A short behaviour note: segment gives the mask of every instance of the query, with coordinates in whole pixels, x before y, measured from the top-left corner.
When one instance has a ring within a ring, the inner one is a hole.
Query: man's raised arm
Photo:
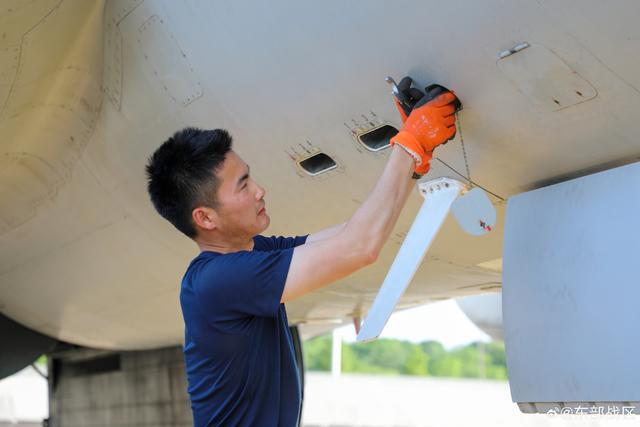
[[[306,243],[309,243],[325,239],[336,235],[342,231],[346,223],[341,223],[343,224],[336,225],[319,231],[311,234],[307,238]]]
[[[341,229],[332,229],[335,234],[325,233],[328,237],[320,239],[313,238],[304,245],[299,246],[294,249],[281,301],[287,302],[342,278],[375,261],[392,230],[415,182],[412,178],[413,172],[427,173],[433,149],[455,136],[455,110],[453,103],[456,99],[452,93],[448,92],[415,109],[406,120],[402,129],[392,140],[391,154],[380,178],[367,198]]]

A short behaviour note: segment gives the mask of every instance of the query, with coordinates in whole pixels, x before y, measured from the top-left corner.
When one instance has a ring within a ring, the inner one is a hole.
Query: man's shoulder
[[[224,271],[226,269],[231,268],[245,257],[248,251],[242,251],[225,254],[207,251],[203,251],[191,261],[185,273],[185,278],[192,281],[200,279],[204,276],[206,276],[207,280],[214,279],[219,276],[213,273]]]
[[[272,249],[269,242],[263,241],[269,239],[261,236],[254,242],[259,242],[252,252],[246,250],[222,254],[216,252],[204,251],[194,258],[188,266],[183,279],[183,285],[188,284],[195,286],[201,282],[206,282],[209,287],[221,282],[227,282],[244,276],[252,270],[263,268],[263,263],[268,259]]]
[[[283,236],[277,236],[273,235],[268,237],[260,235],[254,237],[255,250],[278,250],[294,248],[305,243],[308,236],[309,235],[287,237]]]
[[[275,279],[278,284],[285,277],[292,255],[292,248],[305,242],[307,236],[293,237],[272,236],[268,237],[258,235],[253,238],[254,242],[254,250],[246,250],[222,254],[217,252],[203,251],[191,261],[182,279],[182,291],[197,294],[226,292],[237,293],[239,285],[255,283],[264,283]]]

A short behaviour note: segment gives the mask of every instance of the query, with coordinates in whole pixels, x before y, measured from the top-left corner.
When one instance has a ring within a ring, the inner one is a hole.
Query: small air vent
[[[331,157],[324,153],[318,153],[299,162],[299,164],[305,172],[312,176],[315,176],[329,171],[337,167],[336,163]]]
[[[398,130],[393,126],[385,124],[372,129],[357,136],[357,139],[362,145],[370,151],[376,152],[387,148],[390,144],[390,139],[398,133]]]

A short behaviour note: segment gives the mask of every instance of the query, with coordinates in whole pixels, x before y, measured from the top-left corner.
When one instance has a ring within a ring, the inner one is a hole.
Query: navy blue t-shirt
[[[294,247],[305,243],[306,237],[271,237],[255,236],[253,250],[224,254],[206,251],[199,254],[190,264],[182,281],[180,298],[185,326],[185,342],[184,349],[188,386],[195,426],[278,426],[289,427],[297,425],[301,401],[301,392],[292,339],[284,305],[280,303],[291,260]]]

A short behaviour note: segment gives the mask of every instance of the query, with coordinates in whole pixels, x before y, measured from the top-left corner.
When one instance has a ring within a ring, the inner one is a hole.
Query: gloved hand
[[[396,105],[401,115],[404,125],[400,132],[391,139],[391,144],[400,144],[416,161],[415,173],[421,176],[428,172],[433,150],[439,145],[447,142],[455,136],[455,110],[460,107],[460,103],[452,92],[446,90],[440,86],[434,86],[427,87],[427,95],[423,97],[421,91],[410,87],[412,79],[405,77],[398,86],[401,99],[396,99]]]

